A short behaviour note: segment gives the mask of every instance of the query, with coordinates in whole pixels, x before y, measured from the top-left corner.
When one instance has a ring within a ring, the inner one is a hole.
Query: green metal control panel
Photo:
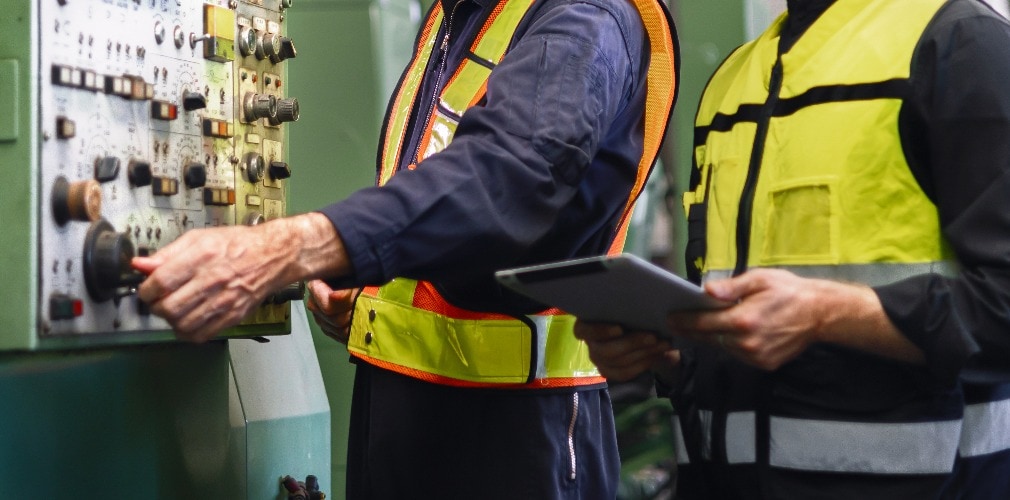
[[[128,264],[133,256],[154,253],[187,231],[205,227],[258,223],[287,214],[289,166],[286,159],[286,127],[299,118],[298,100],[287,96],[286,60],[296,57],[294,43],[286,34],[284,19],[292,0],[39,0],[18,3],[0,24],[0,143],[0,163],[9,182],[0,183],[0,223],[10,229],[2,244],[8,285],[0,312],[0,349],[44,349],[168,341],[174,338],[167,322],[151,314],[136,297],[136,287],[143,278]],[[301,299],[301,289],[294,285],[274,294],[241,324],[223,334],[232,338],[289,333],[291,299]]]

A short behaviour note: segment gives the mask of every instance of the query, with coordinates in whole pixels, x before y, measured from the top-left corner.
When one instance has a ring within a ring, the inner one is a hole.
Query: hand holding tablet
[[[544,304],[559,308],[585,321],[615,323],[631,329],[653,331],[663,336],[669,336],[666,317],[669,312],[677,311],[722,308],[732,304],[707,295],[702,288],[668,271],[631,254],[590,257],[498,271],[495,278],[505,286]]]

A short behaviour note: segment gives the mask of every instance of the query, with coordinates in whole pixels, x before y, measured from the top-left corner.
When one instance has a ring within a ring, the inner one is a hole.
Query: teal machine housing
[[[49,498],[284,498],[281,478],[315,476],[324,492],[330,488],[330,410],[297,283],[278,291],[241,324],[206,345],[177,344],[168,323],[152,315],[134,297],[139,277],[129,267],[130,256],[155,252],[187,230],[209,226],[258,223],[288,213],[287,129],[299,116],[297,99],[288,96],[286,61],[297,55],[284,21],[291,0],[228,0],[172,2],[161,0],[18,0],[7,3],[0,24],[0,162],[6,180],[0,184],[0,222],[4,227],[0,255],[5,286],[0,313],[0,497],[28,495]]]

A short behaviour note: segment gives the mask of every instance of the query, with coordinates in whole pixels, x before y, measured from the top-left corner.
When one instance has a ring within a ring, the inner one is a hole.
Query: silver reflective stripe
[[[951,472],[960,438],[961,420],[912,423],[860,423],[810,420],[779,417],[771,417],[770,426],[771,441],[769,462],[772,466],[811,471],[893,474],[926,474]]]
[[[545,359],[547,335],[552,316],[548,315],[527,315],[527,318],[530,319],[535,326],[536,330],[532,334],[536,337],[537,351],[537,363],[535,377],[540,380],[547,377]]]
[[[883,263],[827,265],[787,266],[769,266],[769,268],[786,270],[803,277],[855,282],[865,284],[869,286],[879,286],[893,283],[912,276],[930,273],[935,273],[947,276],[953,276],[957,274],[959,268],[955,262],[947,261],[918,263]],[[732,270],[725,270],[719,269],[706,272],[702,281],[709,281],[728,278],[732,275]]]
[[[752,463],[756,462],[756,412],[732,412],[727,415],[726,438],[726,450],[727,462],[731,464]]]
[[[684,439],[683,433],[679,418],[673,418],[673,433],[675,452],[676,464],[685,465],[690,463],[689,457]]]
[[[964,412],[964,422],[959,449],[961,457],[973,457],[1010,449],[1010,400],[1003,400],[994,402],[966,405]]]
[[[705,460],[711,460],[711,448],[712,424],[713,412],[709,410],[699,410],[699,418],[703,437],[702,448],[700,455]]]

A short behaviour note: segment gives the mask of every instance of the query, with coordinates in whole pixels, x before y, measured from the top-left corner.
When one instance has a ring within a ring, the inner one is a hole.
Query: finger
[[[328,314],[330,310],[330,296],[334,291],[324,282],[320,280],[312,280],[308,282],[307,286],[310,292],[310,306],[315,306],[320,313]]]
[[[722,300],[733,302],[768,288],[768,281],[766,273],[751,271],[729,279],[717,280],[705,284],[705,289],[711,295]]]
[[[577,320],[574,329],[574,333],[577,338],[586,341],[599,341],[618,338],[625,334],[624,329],[615,324],[586,322],[581,320]]]
[[[590,351],[590,357],[600,364],[623,366],[636,364],[658,353],[669,349],[669,345],[656,339],[655,335],[646,333],[637,333],[635,334],[628,334],[616,339],[598,341],[594,340],[586,341]]]
[[[609,380],[618,381],[625,381],[630,380],[649,370],[663,358],[663,354],[661,352],[654,353],[625,364],[614,364],[610,365],[597,363],[597,367],[602,375]]]
[[[255,308],[259,301],[247,294],[231,293],[216,291],[208,291],[208,297],[204,300],[194,301],[197,305],[188,312],[178,317],[174,325],[178,337],[194,342],[204,342],[213,338],[224,329],[237,325]],[[186,292],[185,287],[181,292]]]
[[[341,290],[336,290],[331,292],[328,297],[330,303],[332,314],[345,314],[350,313],[353,308],[354,302],[355,289],[343,289]]]

